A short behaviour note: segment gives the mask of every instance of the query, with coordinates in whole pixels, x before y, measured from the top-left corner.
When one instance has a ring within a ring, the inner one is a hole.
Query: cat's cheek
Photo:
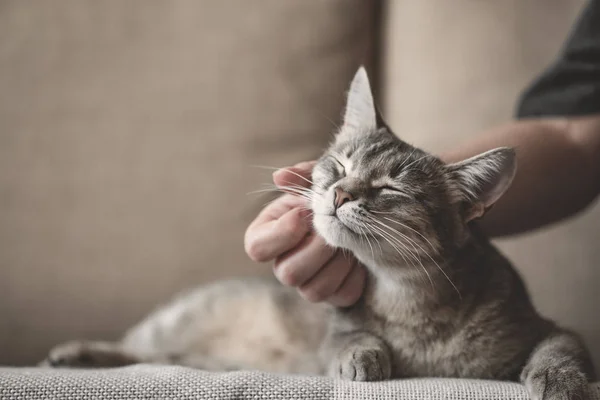
[[[317,232],[325,241],[329,246],[336,247],[344,247],[344,237],[343,233],[339,228],[336,223],[337,222],[335,217],[326,215],[315,215],[313,223],[315,228]]]
[[[333,217],[315,214],[313,218],[313,224],[316,231],[320,236],[324,238],[327,244],[335,246],[336,244],[331,242],[335,236],[329,220]]]

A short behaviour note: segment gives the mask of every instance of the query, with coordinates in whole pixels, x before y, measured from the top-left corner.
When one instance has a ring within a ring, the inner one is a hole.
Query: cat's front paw
[[[390,379],[391,375],[391,362],[389,353],[387,349],[379,348],[370,348],[358,346],[348,348],[338,355],[331,365],[330,375],[337,378],[354,381],[377,381]]]
[[[580,400],[585,400],[589,398],[589,390],[587,378],[583,372],[574,366],[564,366],[562,367],[556,367],[536,368],[523,371],[522,378],[532,400],[569,400],[573,399]]]

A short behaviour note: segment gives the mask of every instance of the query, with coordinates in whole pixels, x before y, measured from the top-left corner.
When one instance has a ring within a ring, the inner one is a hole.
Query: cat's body
[[[327,306],[305,302],[293,289],[282,286],[272,279],[253,279],[220,281],[184,292],[165,305],[161,306],[132,328],[117,342],[74,341],[55,348],[43,364],[52,366],[111,367],[139,363],[173,364],[214,371],[222,371],[246,369],[315,375],[324,373],[317,353],[327,330]]]
[[[440,264],[445,271],[461,271],[447,274],[452,283],[440,272],[430,267],[429,272],[434,285],[422,276],[411,276],[402,283],[393,282],[394,277],[384,276],[376,277],[372,275],[365,294],[356,306],[339,312],[337,319],[341,326],[348,324],[355,326],[362,324],[365,330],[378,336],[391,348],[392,362],[391,376],[395,378],[412,377],[451,377],[517,380],[531,353],[532,348],[555,329],[554,324],[539,317],[533,308],[520,278],[506,259],[499,254],[484,238],[474,238],[462,251],[454,265]]]
[[[585,395],[587,380],[595,377],[588,353],[579,338],[538,315],[517,272],[476,228],[473,221],[491,207],[511,184],[515,169],[514,153],[508,149],[497,149],[460,163],[447,165],[438,159],[401,141],[385,126],[378,124],[366,73],[361,68],[352,83],[343,127],[329,150],[314,167],[312,190],[294,189],[310,199],[315,229],[332,246],[349,249],[368,270],[366,289],[357,304],[341,309],[304,302],[294,291],[266,281],[216,283],[183,296],[158,311],[130,331],[120,343],[75,342],[53,350],[46,363],[53,365],[115,366],[136,362],[172,363],[213,370],[247,369],[310,374],[323,374],[351,380],[377,380],[408,377],[449,377],[522,380],[533,395],[543,398],[568,398]]]

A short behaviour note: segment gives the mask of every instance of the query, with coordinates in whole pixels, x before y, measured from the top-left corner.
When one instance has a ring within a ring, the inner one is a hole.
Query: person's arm
[[[575,214],[593,201],[600,189],[600,0],[589,0],[579,17],[556,60],[523,91],[516,105],[515,115],[517,120],[494,129],[478,139],[442,157],[450,161],[462,159],[484,150],[499,146],[516,146],[518,166],[516,178],[512,186],[493,209],[483,218],[482,225],[489,234],[495,236],[519,233],[537,228]]]
[[[459,161],[495,147],[508,146],[516,148],[518,165],[515,179],[511,187],[495,206],[481,219],[481,226],[491,236],[515,234],[538,228],[573,215],[591,203],[600,191],[600,115],[585,117],[534,119],[516,121],[497,127],[455,150],[442,155],[443,160],[449,162]]]

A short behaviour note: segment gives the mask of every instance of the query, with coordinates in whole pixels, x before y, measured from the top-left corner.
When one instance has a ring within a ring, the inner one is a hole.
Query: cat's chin
[[[327,244],[333,247],[343,248],[350,250],[356,250],[356,247],[360,245],[359,235],[350,229],[334,215],[315,214],[313,220],[313,224],[318,234],[323,237]]]

